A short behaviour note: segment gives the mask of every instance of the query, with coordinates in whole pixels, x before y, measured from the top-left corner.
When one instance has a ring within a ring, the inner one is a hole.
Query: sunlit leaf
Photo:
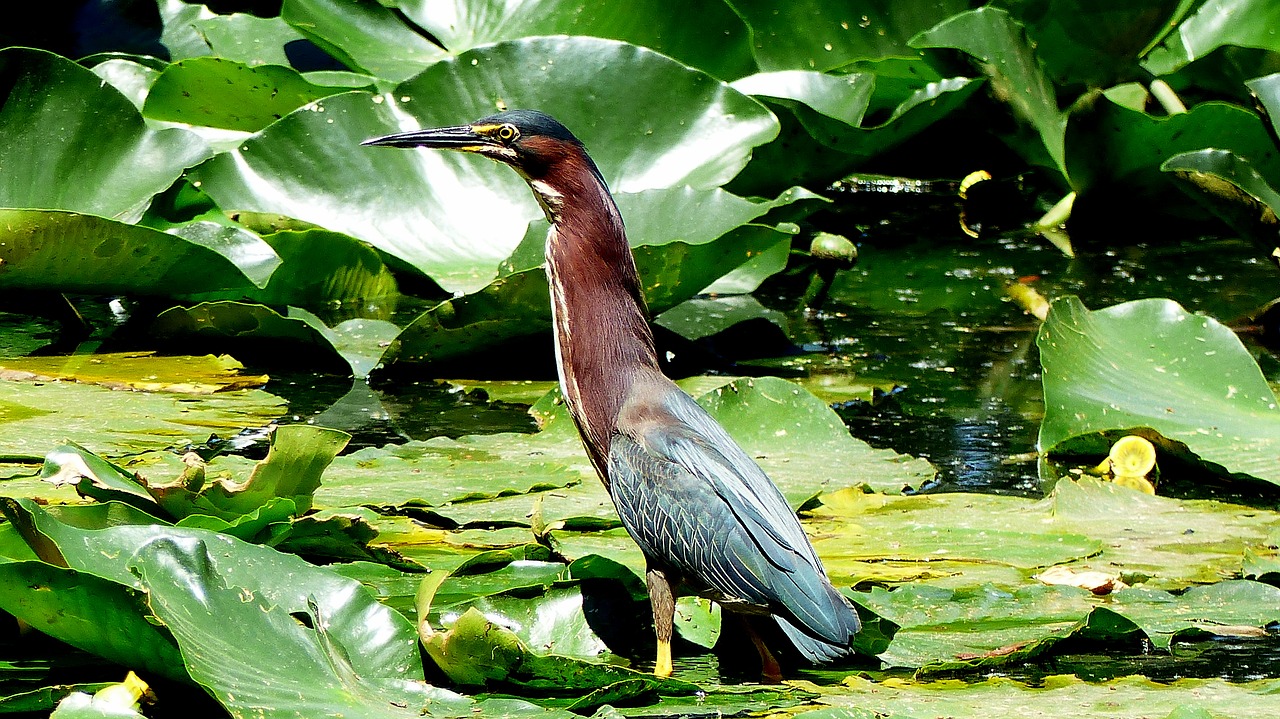
[[[0,439],[0,452],[9,457],[33,457],[39,460],[69,437],[108,456],[183,445],[206,440],[211,433],[230,435],[247,428],[264,426],[283,414],[285,406],[281,399],[261,390],[242,390],[200,396],[112,391],[101,387],[71,383],[49,383],[38,385],[15,382],[0,382],[0,415],[5,421],[5,431]]]
[[[363,139],[410,127],[454,125],[493,113],[499,106],[540,108],[559,118],[584,141],[615,191],[628,192],[684,185],[712,188],[730,179],[746,162],[752,149],[776,133],[775,121],[761,105],[653,51],[607,40],[581,37],[524,39],[481,48],[440,63],[387,95],[347,94],[327,98],[289,116],[229,153],[220,155],[196,170],[202,186],[223,208],[282,213],[349,234],[426,273],[448,291],[475,290],[487,284],[541,212],[518,176],[484,159],[448,153],[359,147]],[[602,101],[633,108],[628,123],[605,121],[596,110]],[[536,76],[541,81],[510,84],[503,79]],[[599,94],[603,89],[616,95],[612,100]]]
[[[1184,19],[1164,43],[1149,54],[1143,66],[1154,75],[1163,75],[1174,71],[1190,62],[1226,45],[1266,49],[1276,51],[1280,50],[1280,40],[1272,30],[1280,21],[1280,8],[1266,0],[1207,0],[1192,14]]]
[[[187,168],[209,155],[204,141],[180,129],[154,131],[146,127],[140,114],[125,97],[89,70],[49,52],[25,48],[0,49],[0,98],[0,133],[6,140],[0,147],[0,207],[70,210],[129,221],[139,218],[154,196],[169,186]]]
[[[0,359],[0,380],[67,381],[98,385],[113,389],[169,392],[187,394],[210,394],[214,392],[259,387],[268,381],[267,376],[241,374],[244,366],[230,356],[157,356],[152,352],[131,352],[127,353],[84,354],[61,357],[28,357]]]

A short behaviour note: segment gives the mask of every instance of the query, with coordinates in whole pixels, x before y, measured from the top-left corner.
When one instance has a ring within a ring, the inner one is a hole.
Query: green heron
[[[511,110],[461,126],[405,132],[369,140],[364,145],[447,149],[478,154],[506,163],[526,180],[551,223],[545,253],[561,389],[589,456],[612,499],[622,523],[644,553],[657,641],[656,675],[670,675],[675,592],[682,588],[716,600],[724,609],[742,614],[767,678],[780,678],[778,663],[751,625],[770,616],[804,659],[817,663],[848,655],[861,622],[848,600],[832,586],[807,536],[779,489],[706,411],[661,372],[635,263],[619,212],[604,179],[581,142],[554,118],[537,111]]]

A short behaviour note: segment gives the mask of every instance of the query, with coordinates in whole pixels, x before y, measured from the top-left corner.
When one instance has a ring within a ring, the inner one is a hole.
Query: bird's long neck
[[[571,184],[555,187],[532,183],[552,222],[546,245],[546,268],[549,281],[560,383],[567,405],[584,438],[588,453],[602,478],[607,481],[607,453],[619,413],[637,374],[659,368],[637,271],[617,207],[593,165],[585,165],[574,172],[557,174],[572,177]],[[584,154],[578,162],[592,162]]]

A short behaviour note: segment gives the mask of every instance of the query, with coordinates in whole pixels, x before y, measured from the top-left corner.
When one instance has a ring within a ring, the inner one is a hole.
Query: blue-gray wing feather
[[[612,440],[609,455],[610,492],[623,523],[646,554],[724,596],[768,608],[803,654],[817,662],[845,654],[859,621],[849,604],[830,584],[800,524],[780,491],[714,420],[697,403],[674,387],[661,406],[675,422],[655,423],[633,432],[622,426]]]

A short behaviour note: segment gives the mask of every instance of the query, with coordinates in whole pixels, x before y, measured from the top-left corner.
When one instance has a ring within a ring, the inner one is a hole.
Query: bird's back
[[[796,516],[777,487],[705,410],[661,375],[644,379],[629,395],[610,445],[608,463],[610,493],[623,523],[650,560],[655,560],[682,576],[686,582],[713,591],[731,611],[736,601],[755,611],[765,607],[807,660],[821,662],[848,654],[860,621],[849,602],[831,585]]]

